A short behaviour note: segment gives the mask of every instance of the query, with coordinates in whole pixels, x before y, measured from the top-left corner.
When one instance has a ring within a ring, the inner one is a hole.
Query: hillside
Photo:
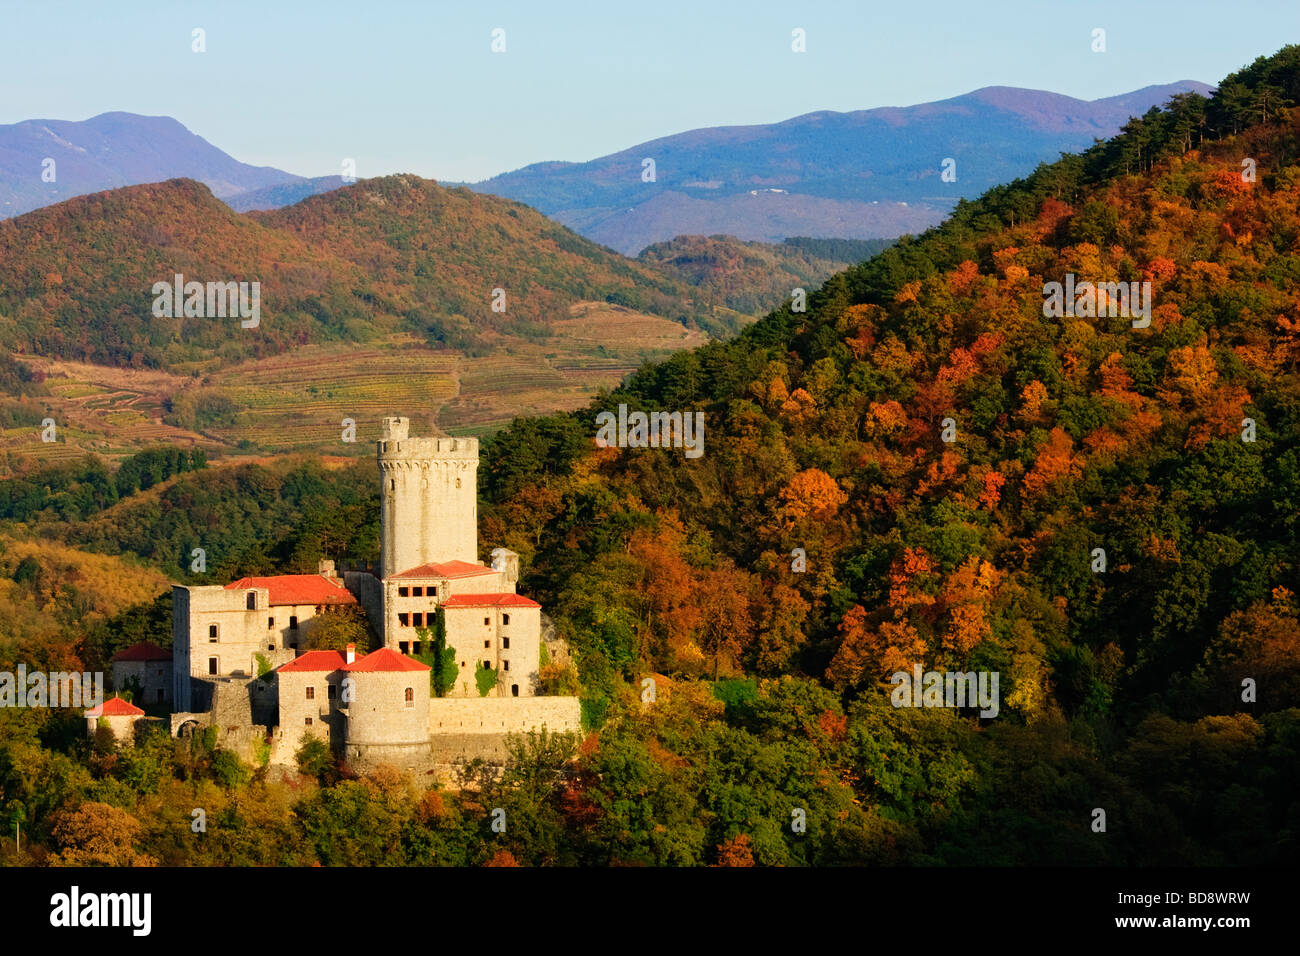
[[[517,203],[443,187],[411,176],[366,181],[273,213],[236,214],[195,181],[180,180],[81,197],[0,224],[0,340],[15,351],[80,361],[184,369],[279,353],[307,342],[362,341],[382,332],[410,331],[435,344],[474,347],[490,331],[544,340],[548,322],[581,300],[607,300],[688,322],[697,317],[685,287],[600,248]],[[236,322],[152,317],[153,284],[179,274],[198,281],[260,281],[262,322],[257,329],[241,330]],[[506,290],[505,312],[493,311],[494,288]]]
[[[776,863],[804,853],[758,825],[738,823],[723,798],[693,775],[714,776],[719,738],[772,762],[746,778],[751,793],[789,794],[780,767],[815,765],[832,784],[818,803],[829,818],[857,800],[907,831],[884,837],[870,812],[855,838],[842,827],[821,846],[833,858],[847,840],[862,840],[853,857],[1012,863],[1248,863],[1294,859],[1295,734],[1300,716],[1297,575],[1300,559],[1300,219],[1300,53],[1297,46],[1226,79],[1214,99],[1189,98],[1128,124],[1120,137],[962,205],[951,222],[831,278],[803,312],[777,311],[737,336],[649,367],[583,415],[515,426],[491,440],[484,534],[523,553],[527,580],[574,644],[590,716],[607,723],[593,768],[613,768],[628,748],[650,748],[652,776],[736,823]],[[992,721],[890,707],[890,674],[913,667],[1000,672],[1001,708]],[[676,450],[591,448],[595,413],[623,402],[637,409],[702,410],[707,422],[705,453],[695,460]],[[1135,329],[1129,317],[1044,316],[1045,287],[1071,273],[1084,280],[1152,283],[1151,326]],[[637,717],[635,686],[645,672],[679,681],[720,676],[723,719],[696,705],[671,717]],[[1088,830],[1089,812],[1115,806],[1123,839],[1099,841]],[[1255,815],[1226,827],[1211,807],[1244,801]],[[592,778],[586,793],[599,804],[618,788]],[[1271,690],[1242,700],[1246,676]],[[1242,156],[1256,160],[1256,179],[1243,178]],[[807,746],[790,742],[791,724],[811,737]]]
[[[1142,114],[1180,92],[1209,92],[1205,84],[1182,81],[1088,102],[1044,91],[992,86],[939,102],[839,113],[825,110],[766,125],[704,128],[664,137],[583,163],[542,162],[471,185],[473,189],[521,200],[592,239],[631,255],[651,244],[686,234],[729,234],[747,240],[778,242],[790,235],[854,238],[890,237],[920,231],[941,221],[959,198],[973,198],[993,186],[1029,172],[1038,163],[1114,135],[1130,116]],[[941,180],[943,159],[956,159],[956,182]],[[655,160],[654,181],[642,181],[643,159]]]
[[[889,244],[889,240],[817,240],[805,238],[779,244],[747,242],[728,236],[679,236],[672,240],[648,246],[639,255],[637,260],[695,287],[706,306],[721,305],[745,314],[765,312],[789,297],[796,286],[810,291],[850,263],[869,258]]]
[[[116,457],[152,441],[197,442],[212,451],[338,446],[342,419],[357,420],[362,443],[384,413],[419,407],[432,423],[453,431],[483,431],[523,415],[581,407],[643,362],[733,331],[753,316],[705,304],[691,285],[599,247],[517,203],[408,177],[368,180],[272,213],[236,214],[196,181],[178,180],[81,197],[0,223],[0,345],[22,357],[11,374],[0,377],[0,449],[43,461],[72,459],[89,450]],[[155,317],[153,287],[180,272],[187,280],[260,282],[260,325],[246,330],[237,318]],[[48,415],[60,423],[57,443],[44,444],[36,426]],[[494,289],[504,289],[504,311],[493,311]]]

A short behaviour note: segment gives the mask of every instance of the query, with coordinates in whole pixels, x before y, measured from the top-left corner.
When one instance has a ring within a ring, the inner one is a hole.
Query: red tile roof
[[[348,605],[357,603],[355,597],[343,587],[322,575],[315,574],[246,577],[225,586],[227,590],[266,588],[269,592],[269,603],[273,606],[298,605]]]
[[[172,653],[156,646],[149,642],[139,642],[120,651],[111,658],[111,662],[160,661],[172,661]]]
[[[280,666],[276,672],[325,672],[337,670],[343,667],[346,662],[343,654],[333,650],[309,650],[297,656],[294,660]]]
[[[342,669],[349,672],[385,672],[430,671],[431,667],[389,648],[382,648],[358,659],[350,665],[344,665]]]
[[[89,717],[112,716],[141,716],[146,712],[116,695],[93,708],[85,711],[85,716]]]
[[[454,595],[443,602],[443,608],[472,607],[526,607],[541,608],[540,603],[521,595],[510,592],[503,593],[473,594]]]
[[[499,573],[490,567],[480,564],[456,560],[446,562],[425,564],[388,577],[401,579],[412,578],[427,578],[450,579]]]

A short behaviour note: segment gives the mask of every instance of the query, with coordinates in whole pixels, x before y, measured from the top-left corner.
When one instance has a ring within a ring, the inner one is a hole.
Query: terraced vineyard
[[[521,415],[534,415],[586,406],[600,388],[611,388],[640,364],[704,342],[707,336],[669,320],[608,303],[575,304],[568,317],[551,323],[552,335],[537,343],[502,336],[489,339],[490,354],[480,357],[432,349],[406,333],[365,344],[307,345],[284,354],[207,372],[185,375],[153,370],[124,369],[25,357],[24,361],[43,373],[50,395],[40,399],[58,425],[58,443],[43,443],[35,428],[0,431],[0,449],[32,464],[75,458],[92,451],[112,459],[160,442],[202,446],[212,458],[311,449],[342,455],[369,454],[384,414],[407,414],[425,431],[434,425],[451,434],[485,434]],[[356,422],[356,445],[343,443],[343,419]],[[216,404],[225,411],[220,416],[193,412]]]

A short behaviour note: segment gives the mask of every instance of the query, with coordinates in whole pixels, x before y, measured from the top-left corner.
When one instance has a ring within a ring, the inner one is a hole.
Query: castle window
[[[272,644],[268,644],[268,651],[274,651],[275,647],[273,643]]]
[[[505,672],[509,670],[509,660],[503,660],[502,664],[502,668]]]
[[[313,725],[313,719],[310,717],[305,717],[305,726],[309,726]]]
[[[162,702],[164,699],[164,690],[160,688],[156,690],[156,702]]]
[[[422,612],[417,612],[413,614],[413,625],[416,627],[423,627],[423,620],[424,616]]]
[[[275,620],[274,616],[268,616],[268,629],[273,629],[275,624]]]
[[[395,490],[395,479],[390,479],[389,486],[389,490],[391,491]]]
[[[247,595],[247,609],[251,610],[256,609],[256,593],[251,591]]]
[[[412,644],[412,651],[413,655],[418,656],[421,652],[421,646],[422,646],[420,641],[413,641]]]
[[[409,587],[403,586],[398,588],[398,592],[400,597],[405,597],[409,596]]]
[[[490,648],[491,644],[490,640],[485,640],[484,643],[484,647],[486,648]]]
[[[455,483],[455,487],[460,488],[461,486],[461,480],[460,478],[456,478]]]
[[[428,590],[428,595],[432,597],[437,597],[437,587],[429,587]]]
[[[405,703],[406,707],[414,708],[414,693],[413,688],[407,687],[405,690]]]
[[[399,646],[400,652],[404,655],[409,652],[409,642],[403,641],[399,642]]]
[[[330,700],[334,700],[337,695],[337,687],[334,685],[328,685],[327,690],[327,698]]]
[[[483,669],[490,669],[491,667],[490,661],[486,660],[482,662]]]
[[[511,684],[511,690],[512,696],[517,697],[519,696],[519,686],[516,684]]]
[[[485,627],[490,625],[490,619],[489,617],[485,617],[483,622]]]
[[[398,615],[399,625],[403,627],[409,626],[409,614],[405,613],[399,613]]]
[[[412,595],[418,597],[423,595],[423,587],[417,586],[412,588]]]
[[[291,616],[289,620],[289,630],[298,630],[298,618],[295,616]]]
[[[510,621],[509,614],[502,614],[502,625],[509,625]]]
[[[502,639],[503,649],[509,649],[510,645],[510,641],[509,637],[503,637]]]
[[[218,672],[218,658],[214,657],[210,657],[208,660],[208,675],[216,675]]]
[[[218,639],[218,624],[210,624],[208,630],[208,636],[209,642],[216,642]]]
[[[314,686],[308,686],[305,688],[306,692],[306,699],[311,700],[315,699],[315,690]]]

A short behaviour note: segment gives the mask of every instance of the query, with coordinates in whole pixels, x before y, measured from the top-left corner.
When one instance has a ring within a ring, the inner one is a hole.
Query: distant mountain
[[[552,323],[580,302],[605,302],[647,312],[721,335],[734,330],[737,321],[710,318],[688,285],[598,246],[519,203],[406,175],[366,180],[272,212],[236,213],[192,179],[129,187],[83,196],[0,223],[0,345],[12,351],[101,364],[176,369],[191,363],[225,364],[278,353],[308,342],[363,342],[390,333],[413,333],[428,344],[485,352],[507,339],[545,341]],[[261,326],[253,332],[222,318],[159,318],[152,315],[152,286],[180,272],[188,282],[261,282]],[[504,289],[504,312],[492,309],[493,289]]]
[[[269,167],[258,167],[239,162],[171,118],[145,116],[124,112],[108,112],[81,122],[58,120],[30,120],[0,127],[0,220],[81,195],[120,187],[187,177],[203,183],[219,199],[250,191],[306,182],[302,177]],[[42,176],[54,159],[52,183]]]
[[[683,235],[733,235],[743,239],[777,243],[791,235],[850,238],[892,237],[921,231],[944,218],[959,198],[973,198],[990,187],[1024,175],[1039,163],[1114,135],[1130,116],[1141,114],[1182,91],[1209,92],[1204,83],[1183,81],[1089,102],[1043,91],[993,86],[940,102],[842,113],[820,111],[768,125],[698,129],[654,140],[586,163],[542,162],[471,185],[471,189],[520,201],[593,240],[632,256],[648,245]],[[307,178],[273,168],[242,164],[171,118],[112,111],[84,121],[32,120],[0,127],[0,220],[96,191],[181,178],[197,180],[238,212],[280,208],[344,185],[340,176]],[[946,157],[956,160],[956,182],[943,182],[940,166]],[[644,158],[655,160],[654,182],[642,182]],[[48,159],[54,160],[54,182],[41,177]]]
[[[975,198],[990,187],[1023,176],[1040,163],[1114,135],[1131,115],[1139,115],[1184,91],[1209,92],[1209,85],[1185,80],[1090,102],[1044,91],[992,86],[940,102],[843,113],[820,111],[770,125],[698,129],[655,140],[585,163],[542,162],[470,186],[523,202],[597,241],[632,256],[649,244],[684,234],[729,234],[744,239],[778,242],[789,235],[866,238],[917,232],[942,220],[959,198]],[[942,163],[955,159],[956,182],[942,181]],[[654,182],[643,182],[643,160],[654,159]]]
[[[335,175],[300,180],[246,191],[231,196],[219,197],[237,211],[243,212],[274,209],[292,205],[310,196],[332,191],[346,184],[341,176]]]

